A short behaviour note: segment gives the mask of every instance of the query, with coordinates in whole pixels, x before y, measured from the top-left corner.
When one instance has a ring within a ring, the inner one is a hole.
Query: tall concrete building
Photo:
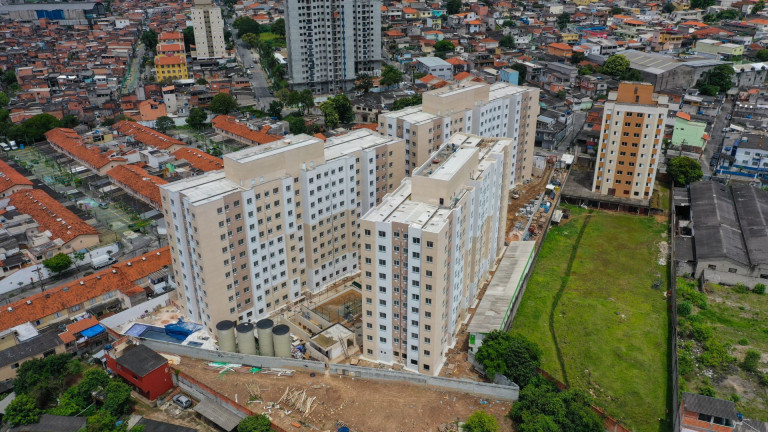
[[[594,175],[592,191],[600,194],[625,198],[645,200],[649,199],[653,192],[659,155],[662,143],[664,126],[668,110],[668,97],[654,93],[654,85],[647,83],[621,82],[617,91],[610,92],[603,111],[602,128],[599,144],[598,162]]]
[[[317,291],[334,281],[359,271],[357,233],[359,216],[375,206],[380,199],[397,188],[404,176],[404,142],[366,130],[358,130],[325,142],[307,135],[299,135],[270,144],[245,149],[224,156],[224,169],[165,185],[161,189],[163,210],[169,231],[169,240],[173,263],[173,278],[179,290],[182,307],[190,318],[212,330],[217,322],[224,319],[239,321],[256,320],[298,299],[307,291]]]
[[[193,25],[197,58],[222,58],[227,57],[226,46],[224,38],[224,22],[222,18],[221,9],[213,4],[212,0],[194,0],[194,5],[191,9],[191,14]]]
[[[360,222],[361,283],[363,287],[363,355],[365,359],[386,364],[402,364],[406,369],[422,373],[437,375],[444,361],[447,350],[455,344],[457,331],[495,260],[503,252],[508,196],[511,172],[508,168],[515,156],[513,139],[480,137],[456,132],[435,154],[377,206],[364,215]]]
[[[381,66],[381,0],[287,0],[285,13],[288,59],[288,81],[294,89],[310,89],[315,93],[334,93],[353,89],[355,77],[360,74],[379,75]]]
[[[531,176],[537,118],[539,114],[539,89],[502,83],[490,84],[471,82],[466,84],[453,85],[424,93],[422,105],[379,115],[378,129],[380,133],[405,139],[406,151],[406,173],[410,174],[430,159],[431,154],[456,133],[465,132],[487,137],[505,137],[511,139],[511,151],[514,156],[509,166],[511,186]]]

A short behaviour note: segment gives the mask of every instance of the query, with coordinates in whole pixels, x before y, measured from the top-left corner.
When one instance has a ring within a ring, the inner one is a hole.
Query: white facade
[[[359,74],[379,75],[381,63],[381,0],[287,0],[285,16],[288,58],[288,80],[295,89],[310,88],[315,94],[332,93],[349,90],[354,87],[354,80]]]
[[[214,6],[210,0],[195,0],[191,13],[195,39],[196,53],[196,57],[201,59],[210,58],[223,58],[227,57],[226,45],[224,38],[224,22],[222,18],[221,10],[218,6]]]

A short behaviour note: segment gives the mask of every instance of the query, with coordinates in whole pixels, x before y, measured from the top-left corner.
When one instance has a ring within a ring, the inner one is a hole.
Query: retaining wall
[[[137,319],[147,311],[152,311],[158,306],[164,307],[170,304],[169,293],[165,293],[161,295],[116,314],[100,320],[100,323],[110,328],[115,328],[127,322]]]
[[[346,365],[333,364],[327,365],[317,361],[270,357],[207,350],[160,341],[139,338],[142,344],[156,351],[211,361],[235,363],[259,367],[281,368],[305,371],[326,373],[326,365],[330,374],[344,376],[357,377],[375,380],[399,382],[420,385],[426,385],[443,389],[476,394],[484,397],[501,400],[514,401],[518,399],[519,389],[517,385],[509,386],[464,380],[446,378],[380,369]]]

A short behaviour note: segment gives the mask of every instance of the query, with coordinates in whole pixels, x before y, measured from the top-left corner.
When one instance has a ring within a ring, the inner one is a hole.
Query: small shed
[[[318,358],[322,361],[332,361],[344,355],[348,355],[349,351],[356,349],[355,338],[354,332],[341,324],[337,323],[313,336],[309,341],[310,348],[309,353],[314,358]]]
[[[225,407],[208,398],[203,398],[194,408],[195,411],[205,418],[225,431],[229,432],[235,429],[241,420],[247,416],[239,411],[236,412]]]

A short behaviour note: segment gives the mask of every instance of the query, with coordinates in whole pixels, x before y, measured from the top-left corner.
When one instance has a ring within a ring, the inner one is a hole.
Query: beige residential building
[[[299,298],[307,291],[317,291],[334,281],[359,271],[357,232],[359,217],[377,204],[378,200],[399,185],[404,176],[404,141],[362,129],[326,141],[306,135],[298,135],[272,143],[224,155],[224,170],[208,173],[162,186],[161,193],[173,261],[173,276],[180,293],[182,306],[191,319],[205,324],[211,331],[219,320],[247,321],[259,319]]]
[[[194,0],[194,4],[191,10],[191,15],[195,39],[196,52],[195,56],[202,59],[209,58],[223,58],[228,56],[224,36],[224,22],[222,18],[221,9],[210,0]]]
[[[664,124],[668,110],[668,97],[654,93],[652,83],[621,82],[617,91],[610,92],[603,111],[602,132],[599,143],[599,153],[598,162],[594,175],[592,191],[604,195],[643,200],[648,200],[653,192],[659,155],[663,138]]]
[[[512,185],[530,177],[532,168],[536,126],[539,109],[539,89],[502,83],[490,85],[485,83],[469,82],[445,87],[424,93],[422,105],[387,113],[380,114],[378,130],[382,134],[404,138],[406,147],[406,174],[410,174],[428,160],[433,152],[450,139],[454,133],[464,132],[486,137],[506,137],[512,140],[513,159],[508,167]]]
[[[489,276],[489,270],[503,249],[508,195],[512,172],[508,167],[515,157],[513,139],[480,137],[456,132],[435,154],[377,206],[364,215],[360,222],[361,283],[363,287],[363,358],[385,364],[402,364],[406,369],[422,373],[437,375],[444,361],[446,351],[456,343],[455,335],[477,295],[478,289]]]

